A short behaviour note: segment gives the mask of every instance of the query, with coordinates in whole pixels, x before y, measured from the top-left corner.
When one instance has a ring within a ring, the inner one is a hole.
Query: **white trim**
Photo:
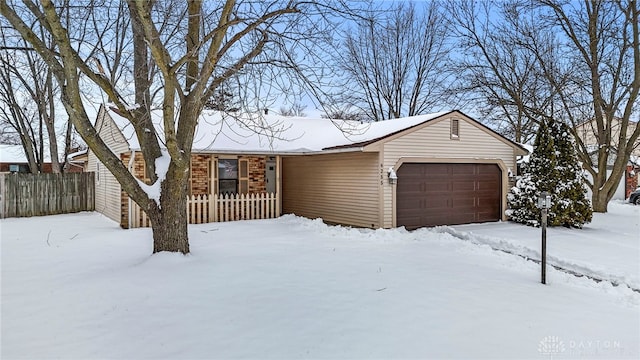
[[[127,195],[128,203],[128,227],[131,228],[133,219],[132,215],[133,207],[131,198]],[[127,168],[130,173],[135,176],[132,171],[135,161],[135,157],[136,151],[132,149],[131,153],[131,157],[129,161],[128,166]]]

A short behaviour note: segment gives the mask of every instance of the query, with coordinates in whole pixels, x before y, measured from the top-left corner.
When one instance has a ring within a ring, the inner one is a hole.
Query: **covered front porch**
[[[190,170],[189,193],[187,200],[187,217],[190,224],[231,221],[275,218],[280,216],[282,207],[281,187],[281,159],[280,155],[230,154],[199,154],[192,154]],[[149,219],[136,203],[124,194],[121,225],[126,228],[150,227]],[[137,154],[132,171],[140,178],[144,178],[144,164]]]

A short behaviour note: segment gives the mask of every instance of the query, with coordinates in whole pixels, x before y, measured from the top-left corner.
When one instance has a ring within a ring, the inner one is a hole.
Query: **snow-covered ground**
[[[572,271],[621,284],[625,284],[640,291],[640,207],[620,201],[612,201],[608,207],[608,214],[595,214],[592,223],[586,224],[582,230],[574,230],[560,227],[547,229],[547,253],[549,263]],[[486,244],[494,248],[507,251],[540,260],[541,246],[541,228],[525,227],[515,223],[499,223],[474,224],[450,227],[443,227],[437,230],[480,244]]]
[[[549,233],[549,254],[555,262],[622,282],[619,286],[578,277],[548,268],[548,285],[539,284],[540,268],[535,262],[493,248],[502,248],[535,258],[540,230],[507,223],[498,223],[414,231],[349,229],[324,225],[321,221],[288,216],[273,220],[204,224],[190,227],[191,255],[153,254],[150,229],[120,230],[116,224],[95,213],[1,220],[2,283],[1,359],[26,359],[255,358],[287,359],[296,358],[640,358],[640,294],[628,288],[638,281],[639,208],[615,203],[607,215],[596,214],[595,222],[583,230],[551,229]]]

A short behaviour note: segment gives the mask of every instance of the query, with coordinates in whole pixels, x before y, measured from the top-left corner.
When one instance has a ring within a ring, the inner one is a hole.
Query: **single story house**
[[[23,146],[21,145],[0,144],[0,173],[30,173],[29,164]],[[66,165],[65,172],[83,172],[85,169],[85,164],[87,160],[87,150],[84,150],[73,153],[68,156],[69,161]],[[52,173],[52,164],[48,151],[44,153],[45,158],[42,167],[42,173]]]
[[[254,218],[254,212],[271,217],[289,213],[312,218],[321,218],[326,222],[367,228],[387,228],[403,226],[409,229],[428,226],[505,220],[506,200],[511,175],[516,172],[516,157],[528,153],[523,147],[507,139],[459,111],[449,111],[372,123],[266,115],[231,115],[205,110],[197,128],[192,151],[189,211],[193,214],[198,208],[204,215],[193,222],[202,222]],[[89,150],[87,170],[96,172],[96,209],[126,227],[139,226],[140,214],[112,176]],[[95,123],[99,134],[137,177],[146,179],[140,148],[131,125],[114,111],[102,106]],[[266,193],[275,205],[265,212],[265,205],[248,202],[266,198]],[[159,114],[154,114],[154,122],[160,124]],[[236,204],[229,211],[228,203]]]
[[[30,173],[29,164],[26,154],[22,145],[0,144],[0,173]],[[48,152],[45,152],[45,161],[42,166],[42,173],[51,173],[52,171],[51,161]]]

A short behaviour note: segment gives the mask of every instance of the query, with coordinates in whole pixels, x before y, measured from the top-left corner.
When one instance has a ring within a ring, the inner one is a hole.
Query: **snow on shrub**
[[[548,213],[548,222],[549,226],[581,227],[592,220],[592,211],[590,203],[586,196],[586,189],[584,185],[580,164],[578,160],[573,141],[566,124],[551,120],[549,123],[542,121],[535,140],[533,152],[528,163],[523,164],[522,170],[523,174],[519,176],[514,187],[510,191],[507,197],[509,208],[506,213],[510,220],[532,226],[540,226],[541,211],[536,207],[538,195],[545,190],[550,193],[552,198],[552,205]]]

